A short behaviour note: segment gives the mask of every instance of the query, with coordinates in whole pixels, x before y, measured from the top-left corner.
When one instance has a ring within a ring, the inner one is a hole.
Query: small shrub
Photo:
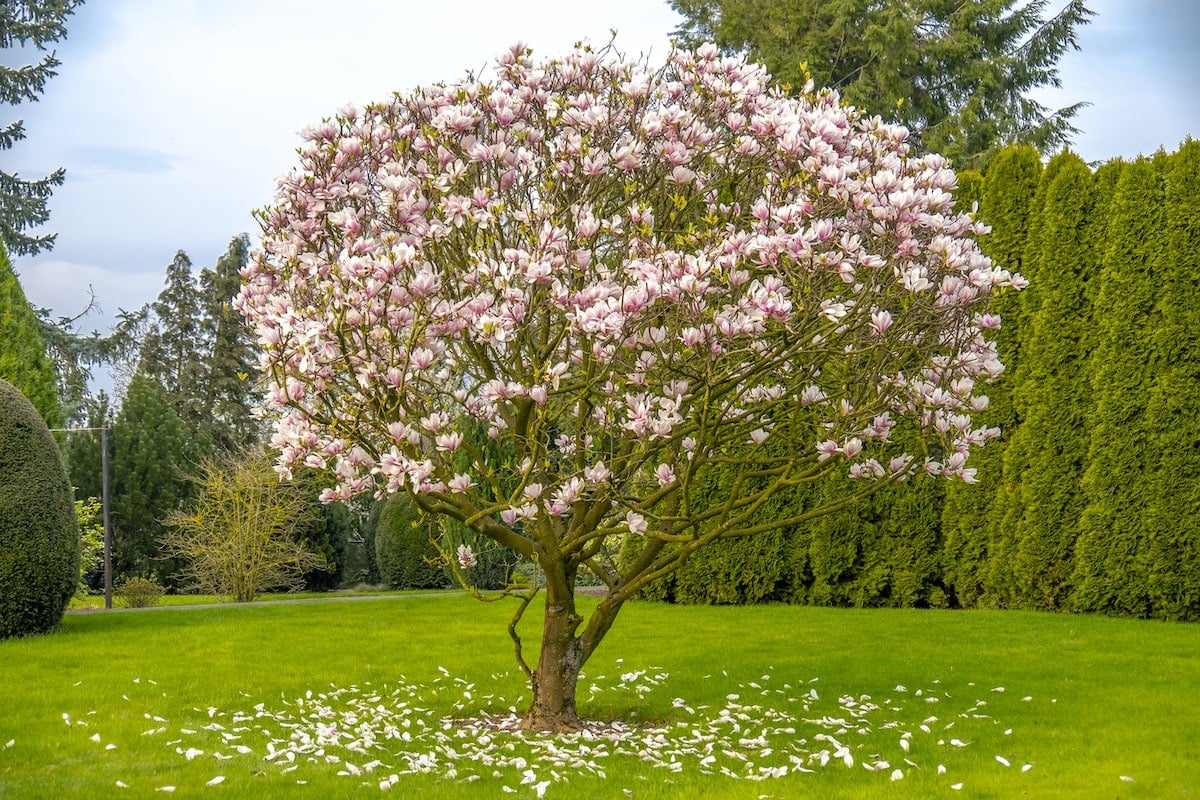
[[[123,606],[130,608],[142,608],[156,605],[165,592],[165,588],[153,578],[136,577],[127,579],[118,587],[114,590],[114,594]]]

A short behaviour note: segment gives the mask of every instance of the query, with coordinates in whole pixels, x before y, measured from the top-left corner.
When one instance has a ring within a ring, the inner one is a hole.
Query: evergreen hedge
[[[72,492],[58,447],[41,416],[27,398],[10,383],[0,378],[0,638],[39,634],[53,630],[60,622],[68,602],[77,588],[80,552],[80,539]]]
[[[1072,603],[1077,610],[1146,617],[1152,606],[1149,574],[1143,557],[1147,550],[1146,505],[1162,453],[1161,442],[1153,441],[1146,414],[1147,397],[1155,383],[1155,370],[1161,365],[1154,350],[1152,330],[1161,311],[1155,309],[1164,263],[1161,238],[1165,192],[1165,155],[1133,162],[1122,172],[1113,201],[1101,271],[1096,328],[1099,339],[1088,364],[1095,404],[1090,425],[1091,435],[1087,469],[1081,482],[1087,505],[1080,519],[1073,579]]]
[[[1200,484],[1196,479],[1200,474],[1200,298],[1196,289],[1200,273],[1200,141],[1189,141],[1171,158],[1166,179],[1163,253],[1150,342],[1159,371],[1147,398],[1147,435],[1158,456],[1158,467],[1150,479],[1145,498],[1146,542],[1139,560],[1149,588],[1149,615],[1157,618],[1200,620]]]

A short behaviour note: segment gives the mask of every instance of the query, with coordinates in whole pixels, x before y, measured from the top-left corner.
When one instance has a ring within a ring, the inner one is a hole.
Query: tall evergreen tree
[[[1063,609],[1070,589],[1076,522],[1084,507],[1080,487],[1089,445],[1087,422],[1092,399],[1087,360],[1092,348],[1093,315],[1087,287],[1095,277],[1099,249],[1088,222],[1095,211],[1091,172],[1081,158],[1068,154],[1055,158],[1056,167],[1045,197],[1037,243],[1041,256],[1036,270],[1039,302],[1026,316],[1027,336],[1013,400],[1022,418],[1004,454],[1004,483],[1011,499],[1000,520],[1016,544],[1011,560],[1013,605],[1046,609]]]
[[[1072,602],[1075,609],[1145,617],[1153,606],[1143,557],[1147,547],[1146,506],[1155,471],[1160,468],[1162,440],[1151,440],[1146,401],[1156,382],[1157,362],[1152,331],[1162,312],[1155,307],[1163,272],[1164,186],[1165,154],[1152,159],[1140,159],[1123,170],[1113,202],[1097,300],[1097,340],[1089,364],[1094,400],[1088,461],[1082,484],[1087,504],[1079,523]]]
[[[207,411],[204,404],[204,364],[208,348],[204,336],[199,289],[193,275],[192,262],[185,252],[178,251],[166,271],[165,287],[150,308],[153,315],[141,347],[138,372],[160,384],[165,390],[177,414],[192,431],[200,431],[205,424]]]
[[[56,375],[36,316],[27,299],[5,251],[4,246],[0,243],[0,379],[6,380],[29,399],[49,428],[62,427],[63,417],[58,395]]]
[[[110,435],[110,479],[114,536],[114,573],[119,577],[154,577],[165,584],[171,582],[176,570],[175,562],[162,556],[159,545],[165,530],[161,522],[169,513],[179,509],[192,492],[192,485],[185,476],[193,471],[197,458],[194,441],[171,404],[166,390],[149,376],[138,375],[131,381]]]
[[[232,302],[241,287],[240,270],[248,263],[250,242],[248,236],[242,234],[232,240],[225,254],[220,257],[213,268],[202,270],[200,276],[201,321],[200,328],[208,349],[204,365],[204,394],[202,401],[209,438],[217,448],[230,451],[247,447],[258,437],[259,426],[250,413],[255,401],[255,385],[258,374],[256,349],[250,332],[240,313],[233,306]]]
[[[54,188],[64,182],[65,171],[60,168],[45,178],[29,180],[0,169],[0,238],[9,252],[15,255],[34,255],[53,246],[55,235],[30,235],[24,231],[46,223],[49,217],[48,200]],[[66,37],[66,20],[83,0],[7,0],[0,4],[0,50],[33,48],[43,53],[47,45]],[[14,105],[37,100],[60,64],[52,50],[33,64],[11,66],[7,62],[0,64],[0,105]],[[7,150],[26,136],[22,120],[17,120],[0,128],[0,150]]]
[[[980,486],[948,485],[942,520],[946,573],[945,583],[960,605],[1002,604],[1005,586],[989,573],[991,566],[1010,543],[990,540],[992,503],[1001,481],[1004,448],[1019,422],[1012,404],[1010,379],[1021,358],[1018,336],[1024,324],[1022,293],[1000,295],[991,307],[1004,321],[996,341],[1001,360],[1008,366],[1008,373],[988,389],[990,405],[980,419],[990,426],[1000,426],[1004,439],[990,443],[972,458]],[[1026,251],[1035,200],[1042,170],[1038,151],[1029,145],[1002,150],[987,169],[977,217],[992,227],[991,233],[981,239],[981,248],[998,265],[1015,273],[1027,270]]]
[[[906,124],[924,149],[944,153],[962,167],[981,167],[1003,145],[1024,143],[1050,154],[1065,145],[1076,131],[1071,122],[1084,102],[1053,111],[1031,98],[1031,91],[1060,84],[1056,63],[1068,49],[1078,49],[1078,32],[1093,14],[1081,0],[1070,0],[1053,14],[1049,0],[974,0],[970,3],[934,0],[671,0],[672,7],[686,18],[675,34],[686,45],[711,41],[727,52],[744,52],[763,63],[778,81],[801,87],[810,74],[818,85],[839,88],[846,100],[870,112]]]
[[[1200,486],[1195,478],[1200,475],[1200,301],[1196,290],[1200,267],[1200,141],[1188,141],[1171,157],[1166,186],[1164,254],[1158,280],[1151,345],[1158,373],[1149,394],[1146,415],[1148,441],[1158,456],[1157,468],[1150,477],[1146,495],[1145,549],[1138,553],[1139,573],[1148,579],[1152,615],[1159,618],[1195,620],[1200,617]]]

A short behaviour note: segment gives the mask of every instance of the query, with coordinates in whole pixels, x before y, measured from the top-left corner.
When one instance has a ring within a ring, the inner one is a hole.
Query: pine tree
[[[1087,504],[1079,524],[1072,603],[1075,609],[1143,617],[1150,613],[1153,604],[1143,556],[1147,549],[1146,506],[1155,473],[1160,467],[1162,441],[1151,441],[1146,401],[1156,381],[1157,363],[1152,332],[1162,311],[1154,309],[1163,271],[1162,257],[1165,154],[1152,159],[1140,159],[1123,170],[1113,202],[1097,300],[1096,344],[1089,363],[1094,400],[1089,451],[1083,487]]]
[[[58,395],[57,380],[37,318],[26,298],[17,276],[11,266],[3,245],[0,245],[0,378],[8,381],[30,400],[50,429],[62,427],[63,417]]]
[[[114,536],[114,574],[118,577],[156,577],[162,584],[171,583],[176,570],[174,562],[161,556],[159,544],[165,531],[161,523],[169,513],[179,509],[193,491],[186,477],[198,460],[194,441],[172,406],[167,391],[153,379],[139,374],[131,381],[110,435],[110,479]]]
[[[947,486],[942,522],[944,545],[945,583],[958,604],[966,606],[982,603],[991,605],[1002,604],[1007,590],[1002,581],[989,572],[998,559],[1007,556],[1010,542],[990,540],[992,505],[1002,478],[1003,451],[1018,422],[1011,399],[1011,375],[1020,365],[1019,335],[1024,323],[1023,292],[1000,295],[993,304],[992,311],[1001,315],[1003,324],[996,341],[1001,361],[1007,365],[1006,375],[988,388],[989,408],[979,418],[981,423],[1001,428],[1003,439],[994,441],[972,457],[979,486]],[[1038,152],[1029,145],[1002,150],[992,162],[985,177],[977,218],[991,226],[992,232],[981,239],[981,248],[997,265],[1017,273],[1027,269],[1026,255],[1033,208],[1042,169]]]
[[[1200,488],[1195,479],[1200,473],[1200,306],[1195,285],[1200,272],[1200,141],[1188,141],[1171,158],[1166,183],[1164,254],[1157,284],[1156,320],[1151,343],[1158,372],[1148,399],[1146,414],[1148,441],[1158,456],[1157,467],[1149,479],[1145,501],[1146,543],[1138,554],[1139,572],[1148,582],[1152,617],[1194,620],[1200,617]]]
[[[0,237],[8,251],[14,255],[34,255],[53,246],[55,235],[32,236],[23,232],[44,223],[49,219],[48,200],[54,188],[64,183],[65,173],[61,168],[41,180],[25,180],[16,174],[0,170]],[[8,0],[0,6],[0,50],[33,48],[42,52],[48,44],[66,37],[66,20],[83,0]],[[34,64],[19,66],[0,64],[0,105],[14,105],[37,100],[60,64],[52,50]],[[26,137],[21,119],[0,128],[0,151],[10,149]]]
[[[204,395],[202,399],[208,437],[216,448],[228,451],[244,449],[258,437],[259,426],[250,413],[256,399],[254,390],[258,373],[256,352],[251,334],[243,319],[232,303],[241,286],[240,271],[249,260],[249,237],[243,234],[232,240],[226,253],[218,259],[214,268],[202,270],[200,276],[201,322],[200,327],[208,352],[204,367]]]
[[[960,167],[980,168],[1004,145],[1025,143],[1048,155],[1064,146],[1076,131],[1070,122],[1085,103],[1081,102],[1053,112],[1028,95],[1039,87],[1060,86],[1056,64],[1068,49],[1078,49],[1078,32],[1093,14],[1081,0],[1071,0],[1048,16],[1049,0],[974,0],[968,3],[939,0],[894,0],[887,2],[808,0],[671,0],[672,7],[686,18],[675,34],[686,46],[711,41],[727,52],[744,52],[763,63],[779,83],[802,86],[810,75],[817,85],[837,87],[848,102],[909,127],[922,149],[944,153]]]
[[[1010,440],[1004,459],[1004,482],[1012,498],[1001,522],[1016,544],[1011,566],[1014,605],[1056,610],[1064,607],[1070,589],[1076,522],[1083,509],[1080,485],[1089,445],[1087,421],[1092,402],[1087,360],[1092,348],[1091,331],[1095,323],[1086,287],[1095,277],[1098,249],[1088,222],[1094,211],[1091,171],[1077,155],[1066,154],[1055,159],[1057,166],[1045,197],[1037,243],[1040,250],[1038,304],[1027,316],[1028,340],[1023,343],[1023,355],[1013,402],[1024,418]]]

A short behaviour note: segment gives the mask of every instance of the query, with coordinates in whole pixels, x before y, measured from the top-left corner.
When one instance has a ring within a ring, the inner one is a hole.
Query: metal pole
[[[104,575],[105,609],[112,609],[112,539],[109,508],[109,472],[107,427],[101,427],[102,495],[102,504],[104,535]]]

